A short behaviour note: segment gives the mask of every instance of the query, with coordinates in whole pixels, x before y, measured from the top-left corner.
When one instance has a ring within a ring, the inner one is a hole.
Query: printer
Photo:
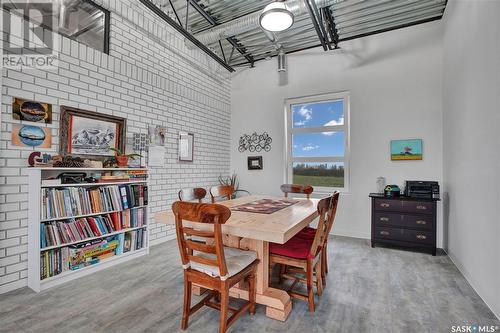
[[[440,199],[440,191],[438,182],[434,181],[411,181],[407,180],[405,183],[405,196],[410,197],[417,198],[436,199]]]

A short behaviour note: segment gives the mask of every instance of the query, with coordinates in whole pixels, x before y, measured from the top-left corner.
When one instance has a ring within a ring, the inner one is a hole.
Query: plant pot
[[[128,166],[128,162],[129,158],[128,156],[115,156],[117,163],[118,166],[121,167],[126,167]]]

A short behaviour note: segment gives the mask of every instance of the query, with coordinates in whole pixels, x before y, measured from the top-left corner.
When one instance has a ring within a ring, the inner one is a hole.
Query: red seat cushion
[[[306,259],[308,256],[314,239],[302,239],[295,236],[284,244],[280,244],[272,243],[269,244],[269,250],[270,254],[274,254],[288,257],[298,259]]]
[[[302,239],[314,239],[316,233],[316,229],[310,227],[306,227],[299,231],[299,232],[295,237]]]

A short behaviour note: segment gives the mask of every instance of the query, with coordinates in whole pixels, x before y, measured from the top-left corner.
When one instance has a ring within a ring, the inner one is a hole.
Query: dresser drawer
[[[374,234],[375,238],[380,239],[384,239],[400,241],[404,241],[404,236],[403,238],[404,229],[392,228],[377,227],[374,232]]]
[[[382,199],[374,199],[374,209],[377,211],[401,211],[402,207],[402,201],[398,200]]]
[[[401,214],[392,213],[388,212],[378,212],[374,214],[374,222],[376,226],[384,227],[397,226],[401,226],[402,224],[402,218],[403,218]]]
[[[417,230],[413,230],[398,228],[391,228],[377,227],[374,232],[374,238],[382,240],[384,239],[398,241],[409,242],[417,244],[418,243],[425,245],[429,245],[434,244],[434,237],[432,231]]]
[[[433,230],[434,224],[434,219],[432,215],[419,215],[421,216],[413,215],[403,215],[403,225],[406,227],[415,229],[432,230]]]
[[[405,240],[411,242],[415,243],[419,243],[429,245],[434,244],[434,237],[433,233],[428,231],[410,230],[405,230],[404,232]]]
[[[433,220],[432,216],[422,215],[410,215],[400,214],[389,212],[376,212],[374,215],[374,220],[375,226],[386,227],[394,227],[407,228],[428,230],[432,230],[433,226]]]
[[[410,200],[408,201],[402,201],[402,210],[405,212],[412,213],[427,214],[432,215],[433,213],[433,209],[435,204],[434,202],[422,201],[416,201]]]

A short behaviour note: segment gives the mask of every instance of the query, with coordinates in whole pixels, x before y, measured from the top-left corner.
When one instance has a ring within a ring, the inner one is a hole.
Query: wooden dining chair
[[[234,188],[230,185],[218,185],[220,186],[215,186],[211,187],[209,191],[211,196],[211,203],[215,203],[217,198],[226,198],[227,200],[231,200],[234,193]]]
[[[197,200],[200,204],[205,197],[206,197],[207,192],[204,188],[200,188],[196,187],[198,188],[190,188],[182,189],[178,192],[178,196],[180,201],[193,201]]]
[[[321,272],[323,288],[326,287],[326,276],[328,273],[328,237],[325,238],[325,243],[322,248],[322,259]],[[316,229],[310,227],[306,227],[300,231],[296,236],[297,238],[309,240],[315,238]],[[338,204],[339,192],[335,190],[334,197],[336,197],[335,207],[335,211],[334,216],[336,212],[336,205]],[[330,225],[329,224],[328,235],[329,235],[333,226],[333,218]]]
[[[288,194],[291,193],[302,194],[306,194],[307,199],[310,199],[310,196],[313,192],[313,187],[309,185],[288,184],[284,184],[280,187],[282,192],[283,192],[285,197],[288,197]]]
[[[317,206],[319,217],[319,222],[313,239],[303,239],[295,236],[284,244],[269,243],[269,260],[271,264],[278,264],[300,269],[300,271],[306,278],[286,272],[282,274],[282,278],[294,280],[287,292],[291,297],[308,301],[310,311],[314,313],[315,309],[313,285],[316,284],[317,293],[321,297],[323,285],[321,270],[323,253],[322,249],[326,242],[335,216],[338,199],[338,191],[331,196],[320,200]],[[293,291],[298,282],[307,284],[307,295]]]
[[[256,269],[259,261],[255,252],[242,250],[223,246],[221,227],[230,217],[231,211],[225,206],[214,204],[197,203],[177,201],[171,206],[175,217],[177,240],[184,272],[184,302],[181,329],[185,330],[188,326],[189,317],[205,305],[220,310],[220,320],[219,333],[225,332],[230,325],[247,310],[252,316],[255,312],[256,282]],[[249,301],[237,309],[229,307],[229,289],[236,284],[245,280],[248,282]],[[199,302],[191,308],[191,290],[193,283],[200,286],[212,290]],[[207,244],[202,244],[189,240],[192,235],[207,238]],[[184,221],[198,222],[199,227],[193,226],[193,223],[185,226]],[[231,313],[229,319],[227,313]],[[211,301],[213,297],[216,302]]]

